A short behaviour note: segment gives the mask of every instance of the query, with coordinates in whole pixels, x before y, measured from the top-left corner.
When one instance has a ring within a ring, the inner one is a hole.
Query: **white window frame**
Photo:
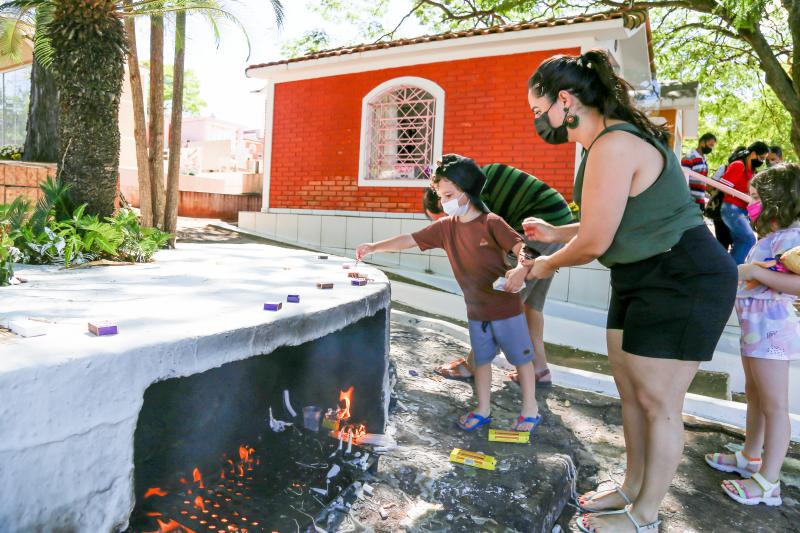
[[[430,185],[429,180],[417,179],[395,179],[391,180],[369,179],[368,174],[370,115],[369,103],[377,96],[394,87],[405,86],[413,86],[425,90],[434,97],[435,101],[433,148],[433,162],[441,160],[442,154],[444,118],[445,92],[439,85],[432,81],[424,78],[409,76],[405,76],[392,79],[382,83],[370,91],[362,100],[358,186],[373,187],[426,187]]]

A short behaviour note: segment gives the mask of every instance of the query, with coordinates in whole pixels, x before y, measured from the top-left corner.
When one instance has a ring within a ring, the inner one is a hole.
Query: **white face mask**
[[[459,200],[463,197],[465,193],[462,193],[458,198],[447,201],[442,203],[442,207],[444,211],[447,215],[456,217],[465,215],[469,208],[469,202],[463,205],[459,205]]]

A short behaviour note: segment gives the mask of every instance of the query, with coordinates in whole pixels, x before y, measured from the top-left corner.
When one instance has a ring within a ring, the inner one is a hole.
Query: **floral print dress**
[[[776,291],[761,284],[748,288],[745,283],[741,283],[737,292],[736,309],[741,328],[741,352],[743,356],[779,360],[791,360],[800,359],[800,315],[794,305],[798,297]],[[800,223],[796,223],[790,227],[774,232],[757,242],[746,259],[747,263],[772,260],[778,255],[800,245]]]

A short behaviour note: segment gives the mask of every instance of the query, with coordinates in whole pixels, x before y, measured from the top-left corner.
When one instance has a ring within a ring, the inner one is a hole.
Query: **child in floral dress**
[[[737,295],[736,308],[741,328],[741,351],[746,380],[747,412],[746,438],[743,450],[732,454],[715,453],[706,455],[706,462],[714,469],[738,474],[745,479],[727,480],[722,483],[722,490],[737,502],[748,505],[763,503],[772,506],[781,505],[780,486],[780,470],[790,442],[790,426],[788,404],[788,381],[790,360],[800,359],[800,316],[794,304],[800,294],[800,275],[788,271],[780,262],[780,255],[800,245],[800,165],[783,163],[757,175],[751,182],[750,191],[753,201],[747,209],[756,230],[761,237],[739,269],[740,286]]]

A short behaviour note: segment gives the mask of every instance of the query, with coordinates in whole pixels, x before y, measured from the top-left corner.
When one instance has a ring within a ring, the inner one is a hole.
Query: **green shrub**
[[[169,242],[171,235],[154,228],[141,227],[137,216],[132,210],[123,208],[117,214],[102,221],[95,215],[85,215],[86,204],[73,208],[68,193],[68,187],[50,178],[40,186],[43,194],[32,211],[29,200],[18,198],[10,205],[0,205],[0,285],[7,285],[13,274],[13,262],[37,264],[62,264],[66,267],[99,259],[138,262],[150,262],[155,253]]]
[[[19,146],[9,145],[0,146],[0,160],[12,160],[16,161],[21,160],[23,152],[23,147]]]

